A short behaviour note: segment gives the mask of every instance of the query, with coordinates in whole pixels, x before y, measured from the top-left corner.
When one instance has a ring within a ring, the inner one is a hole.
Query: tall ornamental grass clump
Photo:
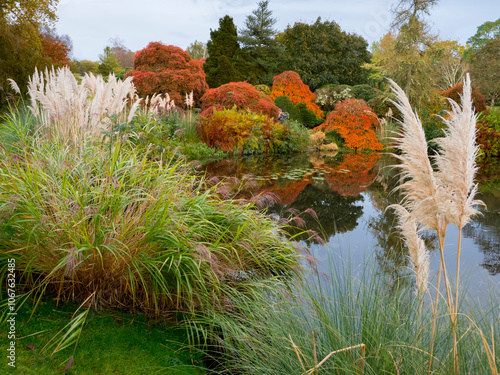
[[[102,136],[102,130],[108,130],[112,123],[110,116],[115,115],[122,122],[130,122],[138,107],[140,102],[131,78],[120,81],[112,74],[106,80],[100,75],[86,74],[79,84],[67,66],[42,72],[35,71],[28,84],[28,93],[30,97],[30,108],[37,120],[39,127],[38,131],[45,132],[44,136],[56,137],[62,140],[81,141],[86,134],[96,137]],[[12,86],[20,94],[20,89],[14,81],[10,80]]]
[[[444,137],[433,140],[439,146],[439,153],[434,155],[436,170],[432,166],[427,153],[428,146],[420,119],[412,109],[406,96],[401,88],[392,82],[394,94],[398,100],[395,104],[402,115],[400,138],[395,139],[397,148],[402,152],[399,156],[402,183],[399,187],[404,197],[401,204],[393,206],[399,215],[401,228],[416,272],[419,292],[421,296],[427,289],[428,256],[423,242],[419,237],[419,231],[426,229],[435,230],[439,239],[440,257],[440,266],[437,277],[436,294],[434,303],[428,374],[432,372],[435,333],[438,316],[437,312],[440,293],[441,273],[444,280],[446,295],[446,305],[450,322],[453,350],[453,373],[460,374],[459,352],[458,317],[460,274],[460,260],[462,229],[469,222],[471,217],[479,212],[474,207],[484,203],[474,199],[478,188],[474,181],[474,177],[477,170],[476,161],[478,150],[476,142],[476,116],[474,111],[470,78],[466,76],[461,97],[461,106],[449,98],[451,110],[443,121],[447,127],[444,131]],[[447,274],[444,250],[447,228],[449,224],[454,224],[458,229],[456,278],[454,292]],[[492,374],[497,374],[498,370],[495,358],[494,342],[489,342],[484,338],[484,347],[489,360]]]
[[[339,258],[331,258],[327,261],[330,271],[330,279],[311,274],[304,283],[297,283],[292,293],[286,291],[271,293],[267,300],[250,301],[248,297],[235,303],[242,308],[237,314],[228,315],[214,314],[209,317],[200,317],[198,327],[206,327],[210,322],[220,327],[212,341],[215,347],[224,347],[225,356],[218,357],[220,374],[242,373],[254,375],[269,374],[277,375],[332,374],[372,375],[389,374],[425,374],[427,370],[432,329],[433,311],[431,306],[426,304],[421,308],[412,288],[410,278],[402,279],[395,283],[389,275],[377,272],[370,260],[360,266]],[[500,342],[499,330],[491,331],[490,325],[500,326],[500,309],[496,302],[499,297],[498,292],[492,292],[489,305],[469,307],[463,324],[458,329],[462,349],[459,353],[459,364],[465,374],[492,374],[483,340],[482,331],[493,342]],[[449,340],[450,326],[444,322],[435,332],[434,364],[432,375],[453,375],[452,344]],[[443,303],[437,312],[441,315],[447,315],[447,308]]]
[[[292,275],[297,272],[296,252],[290,243],[282,241],[281,231],[271,221],[247,206],[220,200],[210,191],[203,188],[203,183],[194,179],[179,165],[150,161],[144,156],[139,158],[135,150],[126,150],[115,144],[111,154],[101,147],[87,142],[77,149],[51,142],[41,142],[13,155],[1,149],[0,180],[0,202],[1,264],[5,266],[8,258],[14,258],[25,291],[36,295],[48,292],[60,299],[80,302],[97,307],[110,306],[131,308],[157,315],[173,309],[194,310],[200,307],[200,294],[210,295],[217,304],[225,299],[221,284],[246,289],[250,279]]]

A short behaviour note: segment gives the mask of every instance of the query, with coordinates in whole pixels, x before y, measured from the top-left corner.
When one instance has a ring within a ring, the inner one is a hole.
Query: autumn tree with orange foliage
[[[377,117],[362,99],[347,99],[336,106],[335,110],[330,113],[324,124],[317,127],[313,130],[320,130],[324,132],[334,131],[338,132],[345,142],[346,147],[356,150],[361,149],[378,150],[382,150],[384,146],[376,139],[375,129],[379,124]]]
[[[232,82],[213,89],[209,89],[201,99],[202,116],[207,118],[211,116],[214,108],[218,110],[227,109],[231,109],[234,107],[239,110],[247,110],[259,114],[263,114],[275,120],[279,117],[279,109],[274,103],[270,97],[259,91],[252,85],[246,82]]]
[[[72,49],[72,42],[68,35],[59,35],[52,29],[46,27],[41,30],[39,36],[41,40],[42,52],[43,65],[48,66],[53,66],[57,68],[70,65],[71,61],[69,55]]]
[[[140,97],[152,96],[154,94],[169,94],[171,99],[179,106],[184,106],[184,95],[193,91],[194,100],[197,102],[203,95],[208,88],[203,69],[198,62],[190,57],[187,52],[178,47],[157,42],[150,42],[147,47],[137,52],[134,59],[134,69],[127,72],[125,77],[133,77],[133,81]]]
[[[315,102],[316,98],[316,94],[311,91],[308,86],[304,84],[299,75],[299,74],[293,71],[286,71],[278,75],[273,78],[273,84],[270,96],[273,100],[280,96],[287,96],[295,105],[301,102],[305,103],[307,108],[313,111],[315,115],[321,118],[324,118],[324,114]]]

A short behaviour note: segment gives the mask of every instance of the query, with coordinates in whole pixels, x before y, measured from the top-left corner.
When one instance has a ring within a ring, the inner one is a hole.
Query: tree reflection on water
[[[474,221],[468,224],[464,229],[464,236],[470,238],[479,246],[480,250],[484,255],[484,259],[480,266],[485,268],[490,275],[495,275],[500,274],[500,177],[500,160],[494,162],[484,163],[480,164],[480,170],[478,174],[478,178],[480,187],[480,192],[477,197],[486,204],[486,208],[479,208],[482,214],[477,216]]]
[[[208,176],[235,177],[244,182],[236,191],[238,197],[250,198],[260,194],[273,194],[276,201],[274,205],[267,208],[267,213],[279,219],[288,218],[297,214],[303,220],[294,222],[304,224],[306,229],[316,231],[327,241],[331,241],[332,237],[339,233],[349,233],[355,229],[367,214],[363,212],[365,206],[372,206],[377,213],[365,217],[368,234],[373,239],[375,255],[380,271],[391,275],[394,281],[409,273],[409,267],[406,247],[396,231],[397,220],[393,210],[387,210],[388,205],[400,202],[400,195],[393,190],[399,182],[394,169],[386,167],[397,162],[395,158],[377,153],[348,153],[344,154],[300,154],[278,158],[267,158],[262,156],[227,159],[220,162],[207,164],[205,168]],[[500,274],[500,186],[499,171],[488,164],[480,171],[481,194],[477,197],[487,204],[488,210],[483,210],[483,215],[477,217],[464,228],[464,236],[472,239],[484,256],[482,266],[492,275]],[[437,238],[432,232],[424,232],[423,237],[429,251],[437,250]],[[311,244],[320,242],[316,238],[304,234],[298,238]],[[310,215],[304,211],[312,208],[316,214],[317,218],[309,211]],[[291,233],[296,234],[300,231],[290,229]]]

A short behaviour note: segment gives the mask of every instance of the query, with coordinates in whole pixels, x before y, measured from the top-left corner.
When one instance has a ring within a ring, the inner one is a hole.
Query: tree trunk
[[[408,98],[410,98],[411,79],[411,76],[412,70],[410,65],[408,72],[407,73],[407,80],[405,89],[405,93]]]

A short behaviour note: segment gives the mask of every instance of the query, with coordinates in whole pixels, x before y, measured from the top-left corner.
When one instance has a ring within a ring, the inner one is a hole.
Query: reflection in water
[[[274,193],[277,203],[268,208],[268,212],[278,218],[286,218],[291,216],[290,212],[299,212],[301,217],[305,222],[306,229],[311,229],[319,233],[329,242],[327,246],[332,246],[332,236],[343,233],[348,236],[352,233],[363,233],[364,238],[349,237],[349,241],[357,246],[365,246],[366,251],[374,251],[380,271],[391,274],[394,281],[409,273],[407,249],[395,230],[397,222],[394,211],[385,209],[391,204],[399,202],[400,196],[392,191],[399,182],[394,170],[385,166],[397,163],[396,159],[388,155],[382,156],[376,153],[350,153],[336,155],[302,154],[280,158],[266,158],[262,156],[228,159],[205,166],[208,176],[230,176],[249,181],[250,177],[253,183],[245,184],[246,188],[238,194],[247,198],[257,194]],[[487,183],[482,185],[482,193],[478,198],[483,200],[489,209],[464,228],[464,236],[472,239],[477,248],[469,251],[480,251],[485,255],[481,266],[492,275],[500,274],[500,180],[494,181],[488,177]],[[437,251],[437,241],[434,232],[424,233],[423,238],[429,251]],[[317,219],[310,214],[303,212],[311,208],[317,213]],[[311,244],[318,241],[304,236],[303,240]]]
[[[480,251],[484,254],[484,259],[481,265],[492,275],[500,274],[500,185],[495,196],[491,190],[489,194],[480,193],[477,198],[483,200],[488,209],[481,209],[482,215],[478,216],[475,220],[467,225],[463,230],[464,236],[473,239],[474,243],[480,247]]]
[[[277,203],[268,209],[268,213],[277,215],[281,218],[290,216],[290,212],[304,212],[311,207],[317,215],[301,215],[307,229],[312,229],[328,239],[336,233],[341,233],[351,231],[358,225],[358,220],[363,214],[362,207],[359,203],[364,199],[360,193],[373,183],[377,175],[376,163],[381,154],[371,153],[349,153],[329,156],[318,154],[305,157],[298,157],[285,161],[279,159],[249,158],[226,160],[221,163],[208,164],[206,169],[209,175],[230,176],[241,178],[251,173],[257,182],[256,186],[242,193],[251,194],[274,193]],[[318,242],[304,234],[302,239],[308,242]]]
[[[500,274],[500,177],[500,160],[494,160],[487,162],[483,162],[479,164],[480,168],[477,177],[480,187],[480,192],[476,198],[481,200],[486,204],[486,208],[479,208],[483,215],[478,215],[475,220],[465,226],[463,232],[465,237],[471,238],[479,247],[484,256],[481,266],[487,270],[490,275],[495,275]]]
[[[378,214],[371,217],[367,220],[368,229],[376,241],[375,256],[380,270],[385,273],[391,275],[392,280],[398,280],[407,275],[411,267],[407,246],[396,229],[398,223],[398,219],[394,209],[387,209],[390,205],[400,203],[401,199],[401,195],[395,189],[399,183],[399,178],[395,169],[389,167],[397,162],[397,160],[387,155],[379,160],[378,167],[379,173],[375,182],[367,189],[367,193],[370,197],[371,202]],[[420,234],[425,244],[428,251],[435,251],[438,249],[437,244],[437,235],[432,232],[428,231]]]
[[[358,221],[363,213],[363,207],[356,204],[363,201],[363,197],[360,195],[353,197],[348,196],[344,197],[337,192],[329,189],[327,183],[315,182],[306,187],[300,194],[295,201],[288,205],[284,205],[277,204],[269,208],[267,212],[276,214],[280,217],[287,217],[291,207],[301,213],[311,207],[315,212],[318,218],[317,220],[310,215],[301,215],[305,222],[305,228],[313,230],[321,234],[322,237],[327,239],[336,234],[351,231],[358,225]],[[305,235],[298,237],[307,242],[318,242],[317,240],[309,239]]]

